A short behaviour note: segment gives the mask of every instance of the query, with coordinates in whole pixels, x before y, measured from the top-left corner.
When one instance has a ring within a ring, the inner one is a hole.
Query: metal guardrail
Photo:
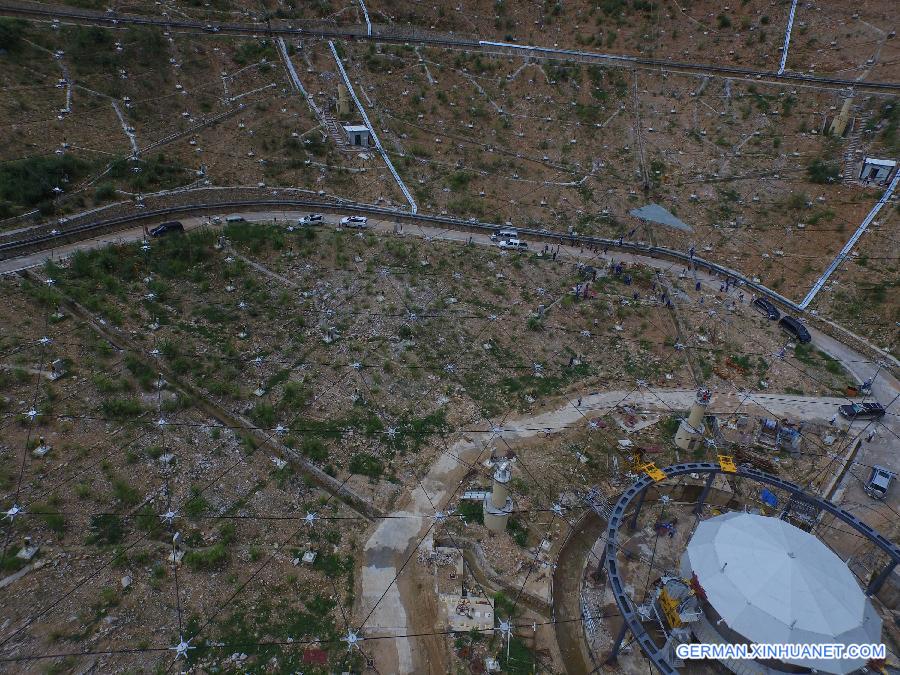
[[[0,259],[8,258],[11,252],[45,248],[62,243],[73,237],[85,236],[111,227],[122,226],[147,220],[195,211],[207,212],[250,207],[311,208],[323,210],[337,210],[423,223],[428,223],[480,232],[492,232],[504,225],[493,223],[475,222],[458,218],[409,212],[359,203],[306,200],[271,199],[267,200],[238,200],[207,204],[190,204],[145,211],[86,224],[67,229],[55,235],[48,233],[0,244]],[[799,307],[792,301],[730,269],[704,259],[664,247],[592,236],[570,235],[538,229],[518,227],[519,233],[533,239],[553,243],[607,247],[650,257],[665,257],[727,276],[791,309],[799,311]]]
[[[347,39],[416,44],[468,49],[488,52],[505,49],[508,55],[528,49],[534,57],[563,60],[575,59],[609,65],[624,65],[708,73],[742,77],[844,87],[859,90],[877,90],[900,91],[900,82],[872,82],[814,76],[791,72],[761,71],[735,66],[686,62],[627,55],[606,54],[594,52],[525,45],[492,46],[477,39],[468,39],[385,25],[329,27],[322,26],[298,27],[271,22],[250,24],[220,23],[205,23],[198,21],[153,18],[130,14],[109,13],[36,3],[18,2],[2,2],[0,11],[34,16],[57,17],[111,24],[149,25],[200,32],[220,32],[250,35],[261,34],[302,37]]]
[[[634,500],[638,499],[638,510],[645,491],[657,482],[646,474],[623,493],[614,507],[607,528],[607,543],[605,551],[606,572],[618,607],[628,628],[646,655],[660,672],[666,675],[677,675],[678,671],[666,660],[664,653],[644,627],[631,599],[625,589],[625,585],[619,571],[617,556],[619,530],[626,518],[626,511]],[[864,536],[886,553],[891,561],[885,569],[889,573],[900,561],[900,546],[892,542],[852,514],[827,500],[808,493],[796,484],[748,466],[739,466],[736,473],[731,474],[775,487],[790,493],[792,498],[809,504],[831,514]],[[667,479],[692,473],[712,476],[724,471],[718,463],[707,462],[675,464],[661,469]],[[887,575],[883,571],[881,579]]]

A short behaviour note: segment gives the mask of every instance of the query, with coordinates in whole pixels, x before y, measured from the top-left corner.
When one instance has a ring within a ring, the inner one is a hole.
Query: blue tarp
[[[765,488],[763,488],[760,494],[760,497],[763,502],[771,507],[776,507],[778,503],[778,499],[772,492]]]

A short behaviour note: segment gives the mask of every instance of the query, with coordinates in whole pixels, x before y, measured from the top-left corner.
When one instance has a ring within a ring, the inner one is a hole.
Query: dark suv
[[[811,335],[805,326],[799,321],[793,317],[789,316],[785,316],[780,319],[779,323],[783,329],[794,337],[799,343],[807,343],[811,342]]]
[[[174,233],[184,233],[184,227],[182,223],[178,221],[168,221],[170,222],[165,222],[150,230],[150,235],[154,237],[160,237]]]
[[[764,298],[756,298],[752,304],[754,309],[765,315],[770,320],[776,321],[781,317],[780,313],[773,303]]]
[[[855,403],[848,405],[843,405],[839,407],[839,413],[844,417],[851,420],[868,420],[882,418],[886,413],[884,408],[880,403],[874,402],[867,403]]]

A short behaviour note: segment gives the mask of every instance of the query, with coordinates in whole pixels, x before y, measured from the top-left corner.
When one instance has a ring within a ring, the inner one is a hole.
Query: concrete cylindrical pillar
[[[509,495],[508,484],[511,478],[511,474],[508,462],[501,462],[495,471],[493,477],[493,486],[491,500],[495,509],[503,509],[507,502]]]
[[[511,479],[511,473],[508,460],[498,464],[493,475],[492,491],[484,499],[483,509],[485,526],[494,533],[501,533],[505,531],[509,516],[513,508],[512,500],[509,496],[508,484]]]
[[[688,418],[688,423],[695,429],[700,427],[705,416],[705,413],[710,400],[710,392],[706,389],[700,389],[697,393],[694,403],[692,404]]]

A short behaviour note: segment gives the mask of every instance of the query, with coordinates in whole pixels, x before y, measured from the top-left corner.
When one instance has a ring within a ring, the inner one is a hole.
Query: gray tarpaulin
[[[693,229],[664,208],[654,203],[652,203],[640,208],[631,210],[629,214],[643,220],[665,225],[684,231],[690,232]]]

